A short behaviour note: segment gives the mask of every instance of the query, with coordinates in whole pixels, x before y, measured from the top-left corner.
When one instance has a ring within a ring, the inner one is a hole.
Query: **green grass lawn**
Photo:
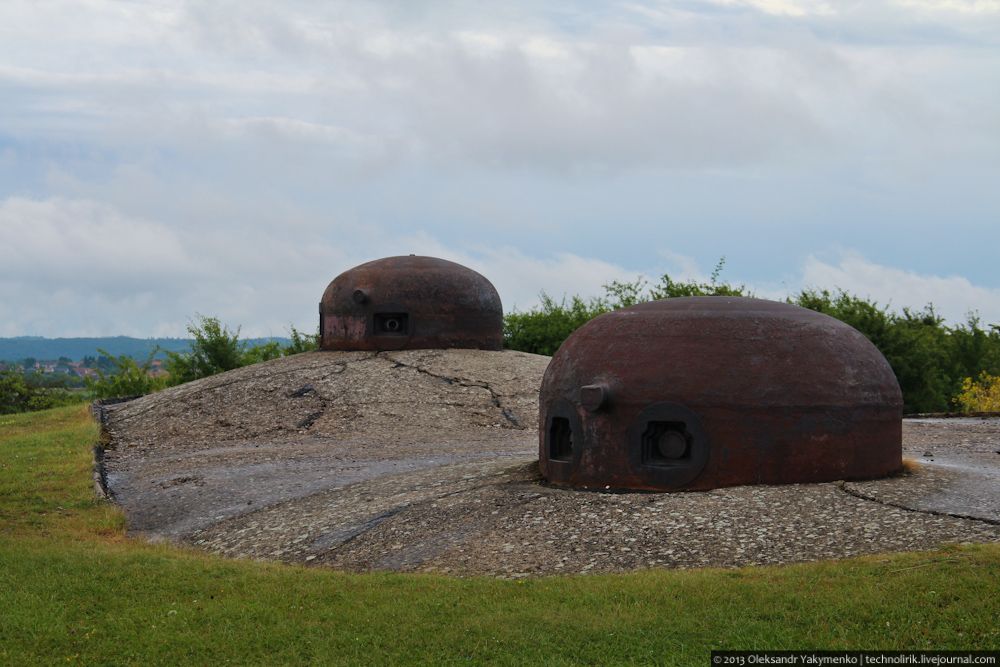
[[[40,413],[0,417],[0,664],[317,663],[550,664],[707,664],[711,648],[946,649],[994,649],[1000,645],[1000,546],[949,547],[940,551],[791,566],[729,570],[647,571],[624,575],[563,576],[517,581],[392,574],[355,575],[320,569],[228,560],[174,547],[149,544],[124,537],[122,516],[113,506],[93,499],[90,449],[99,433],[83,407],[67,407]]]

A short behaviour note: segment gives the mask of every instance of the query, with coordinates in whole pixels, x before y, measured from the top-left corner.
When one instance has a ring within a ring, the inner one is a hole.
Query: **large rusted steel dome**
[[[691,297],[650,302],[600,316],[573,333],[556,352],[544,376],[540,399],[540,464],[543,475],[553,484],[593,489],[692,490],[747,484],[773,484],[876,478],[901,469],[901,393],[894,373],[880,352],[857,330],[831,317],[785,303],[737,297]]]
[[[498,350],[502,348],[502,307],[499,295],[489,280],[471,269],[443,259],[412,255],[380,259],[357,266],[337,276],[326,289],[319,305],[321,348],[327,350],[382,350],[464,348]]]

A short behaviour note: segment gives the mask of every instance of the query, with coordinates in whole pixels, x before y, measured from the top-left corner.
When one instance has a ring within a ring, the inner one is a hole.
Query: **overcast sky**
[[[194,314],[216,315],[249,335],[283,335],[290,324],[313,331],[318,299],[329,280],[358,262],[411,252],[449,258],[479,270],[497,285],[507,309],[533,306],[539,293],[595,295],[612,279],[647,275],[701,278],[725,255],[725,279],[750,285],[762,296],[781,297],[805,286],[841,288],[899,307],[931,303],[953,321],[976,309],[987,323],[1000,321],[1000,0],[687,0],[652,2],[354,2],[4,0],[0,5],[0,336],[179,335]]]

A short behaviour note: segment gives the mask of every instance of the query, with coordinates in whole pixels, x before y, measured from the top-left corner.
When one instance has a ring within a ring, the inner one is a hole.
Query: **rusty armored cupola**
[[[327,350],[366,350],[370,351],[439,348],[467,348],[498,350],[502,348],[502,306],[498,293],[489,280],[467,267],[438,258],[411,255],[379,259],[357,266],[337,276],[326,289],[319,305],[321,348]]]
[[[540,466],[543,474],[551,484],[593,489],[700,490],[733,485],[797,483],[876,478],[901,469],[901,393],[893,371],[880,352],[857,330],[831,317],[785,303],[739,297],[691,297],[649,302],[600,316],[574,332],[557,351],[545,373],[540,396]]]

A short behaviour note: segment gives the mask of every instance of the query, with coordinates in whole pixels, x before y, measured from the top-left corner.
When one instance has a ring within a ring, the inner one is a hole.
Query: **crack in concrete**
[[[865,494],[858,490],[849,488],[846,481],[840,481],[835,485],[843,492],[853,497],[863,500],[916,513],[947,517],[980,522],[992,525],[1000,525],[1000,520],[963,514],[947,512],[939,510],[915,508],[903,504],[882,499]]]
[[[346,532],[347,538],[327,548],[322,554],[325,557],[339,553],[350,543],[372,531],[384,522],[403,512],[413,510],[418,511],[444,499],[481,490],[491,487],[497,486],[497,480],[509,473],[508,469],[479,477],[480,484],[473,484],[445,493],[399,505],[380,513],[358,525],[349,528]],[[416,545],[414,549],[404,550],[394,556],[402,556],[404,560],[419,553],[421,545]],[[410,565],[418,566],[438,554],[434,553],[423,557],[417,555],[416,560],[406,561]],[[517,506],[527,504],[536,499],[538,495],[518,501]],[[444,549],[453,545],[447,544]],[[438,553],[443,550],[439,548]]]
[[[186,399],[204,393],[217,390],[238,383],[244,382],[259,377],[273,378],[296,373],[303,373],[316,367],[315,365],[306,367],[290,369],[285,371],[269,372],[263,369],[256,369],[252,372],[236,377],[224,382],[212,383],[208,386],[192,388],[183,384],[178,386],[183,391],[178,391],[176,397]],[[324,380],[334,375],[338,375],[344,372],[349,364],[368,361],[376,358],[379,354],[376,352],[356,360],[335,362],[334,366],[339,369],[323,377]],[[116,417],[118,422],[125,422],[139,417],[156,408],[159,404],[155,404],[145,409],[131,414]],[[216,376],[208,376],[204,380]],[[317,366],[326,365],[317,363]],[[248,366],[242,368],[252,368]]]
[[[377,515],[357,525],[336,532],[340,532],[346,537],[338,542],[333,542],[328,535],[320,535],[309,545],[308,549],[315,552],[319,548],[316,544],[325,538],[333,544],[321,552],[324,556],[336,553],[358,538],[374,529],[380,524],[407,509],[408,505],[400,505]]]
[[[511,428],[522,430],[526,428],[511,410],[504,405],[501,399],[502,395],[484,381],[476,381],[466,378],[449,376],[435,373],[420,365],[408,364],[393,357],[386,351],[385,358],[394,363],[396,367],[402,367],[415,370],[420,373],[454,384],[465,387],[475,387],[487,390],[490,394],[492,403],[501,413],[505,420],[509,423]]]

